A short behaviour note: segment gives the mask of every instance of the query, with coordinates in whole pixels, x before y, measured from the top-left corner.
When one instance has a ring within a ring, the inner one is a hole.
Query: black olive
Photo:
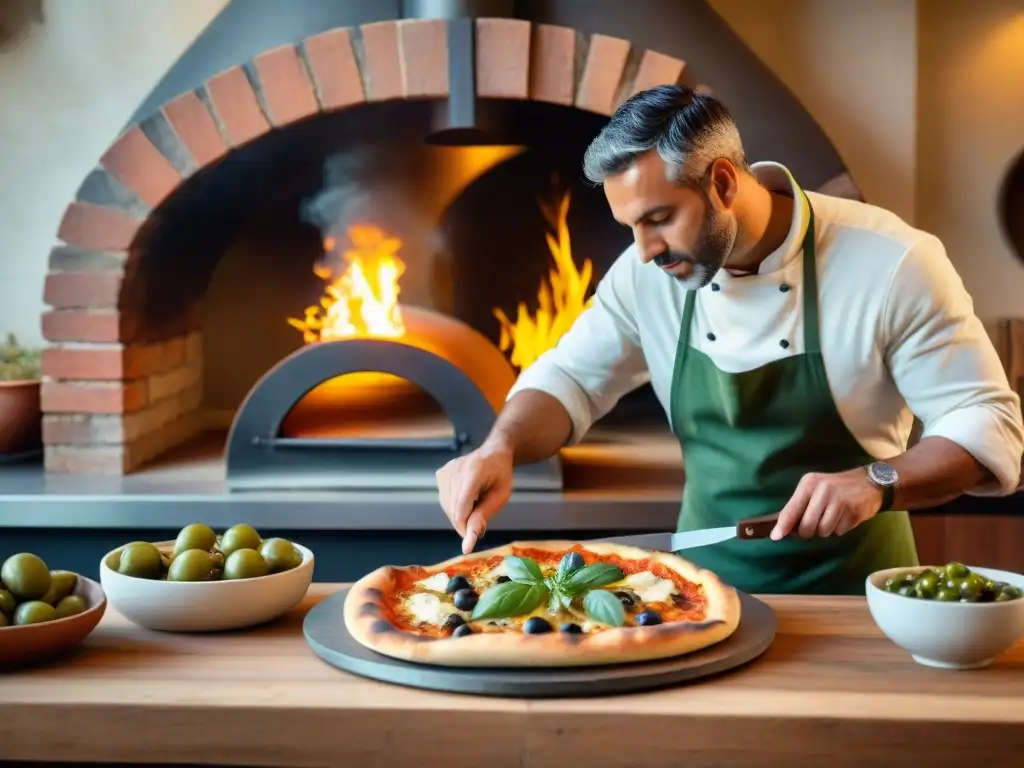
[[[617,597],[624,606],[630,607],[636,604],[633,598],[629,593],[621,591],[617,591],[613,593],[615,597]]]
[[[450,579],[446,587],[446,593],[451,594],[459,590],[468,589],[472,586],[466,577],[462,575],[456,575]]]
[[[652,626],[663,623],[660,614],[656,611],[651,609],[647,609],[636,615],[635,620],[635,624],[638,626]]]
[[[475,632],[469,624],[461,624],[452,632],[452,637],[460,637],[472,634]]]
[[[448,615],[443,624],[443,628],[450,630],[453,630],[465,624],[465,622],[461,616],[453,613]]]
[[[551,624],[540,616],[535,616],[528,619],[523,625],[523,632],[530,634],[539,634],[551,632],[552,628]]]
[[[512,580],[510,577],[506,575],[499,575],[496,580],[496,583],[504,583]]]
[[[579,624],[573,623],[565,623],[561,625],[560,630],[562,632],[570,634],[583,634],[583,629]]]
[[[563,556],[560,563],[561,569],[565,572],[571,573],[584,567],[585,566],[585,562],[582,556],[577,552],[570,552]]]
[[[463,588],[455,592],[453,596],[453,603],[456,608],[463,611],[471,611],[476,605],[478,601],[478,596],[474,590],[470,588]]]

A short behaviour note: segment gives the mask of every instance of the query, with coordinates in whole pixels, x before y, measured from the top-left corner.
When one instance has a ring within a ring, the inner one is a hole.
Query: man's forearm
[[[992,477],[992,473],[982,465],[967,451],[950,439],[934,436],[924,438],[908,451],[887,461],[897,470],[899,477],[893,508],[900,510],[911,510],[931,507],[947,503]]]
[[[539,390],[523,389],[507,401],[486,441],[484,446],[510,451],[513,455],[515,464],[530,463],[548,458],[556,454],[567,442],[572,432],[572,422],[567,410],[557,399]]]

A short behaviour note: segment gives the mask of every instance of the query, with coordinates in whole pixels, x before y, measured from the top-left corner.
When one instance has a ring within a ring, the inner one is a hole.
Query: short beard
[[[720,218],[707,219],[702,227],[697,253],[693,255],[670,251],[655,258],[655,262],[661,266],[678,261],[684,261],[690,264],[692,268],[691,274],[686,278],[672,275],[687,291],[702,289],[711,283],[717,273],[722,269],[733,249],[737,235],[736,225],[730,226]]]

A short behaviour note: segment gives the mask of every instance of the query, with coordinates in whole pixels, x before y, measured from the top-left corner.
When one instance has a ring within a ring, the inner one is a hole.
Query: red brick
[[[399,23],[400,48],[402,64],[403,94],[408,98],[438,98],[447,97],[449,92],[447,23],[444,19],[425,19],[421,20],[406,20]]]
[[[43,413],[126,413],[139,410],[148,404],[148,381],[143,379],[129,382],[68,382],[44,381],[42,385],[41,398],[41,405]]]
[[[66,244],[92,250],[129,250],[137,233],[143,222],[117,210],[87,203],[73,202],[66,209],[58,230],[58,237]]]
[[[164,105],[162,112],[199,167],[212,163],[224,155],[228,149],[217,127],[216,122],[204,103],[194,92],[187,92]]]
[[[275,126],[285,125],[302,119],[318,112],[319,107],[311,85],[295,46],[285,45],[258,55],[254,62],[260,81],[266,107]]]
[[[53,379],[118,381],[142,378],[182,366],[185,360],[185,338],[179,338],[164,343],[89,347],[52,347],[42,350],[42,368],[44,375]]]
[[[529,99],[529,79],[531,24],[527,21],[511,19],[485,18],[476,20],[476,91],[480,97]]]
[[[386,21],[367,24],[361,27],[362,37],[364,77],[367,84],[367,101],[377,101],[400,98],[403,94],[403,76],[399,48],[398,21]]]
[[[595,33],[590,40],[590,44],[575,103],[578,108],[610,116],[616,107],[616,100],[630,48],[630,41]]]
[[[576,39],[576,31],[566,27],[541,24],[533,28],[530,64],[530,99],[565,105],[573,105]]]
[[[337,109],[364,102],[365,96],[357,62],[351,44],[351,36],[348,29],[338,28],[307,38],[304,42],[306,58],[318,91],[321,104],[324,110]]]
[[[260,107],[254,91],[244,71],[239,67],[233,67],[210,78],[206,84],[211,101],[224,128],[231,146],[236,147],[251,141],[267,132],[270,127]]]
[[[100,160],[100,165],[152,207],[158,206],[181,182],[181,176],[173,166],[148,139],[138,126],[131,128],[115,141]]]
[[[122,341],[122,331],[123,319],[120,313],[111,311],[56,310],[42,314],[42,334],[45,339],[55,342],[72,341],[99,343]]]
[[[90,272],[51,272],[46,276],[43,299],[45,304],[58,309],[73,308],[115,308],[118,304],[122,282],[122,274],[115,272],[94,271]]]
[[[650,50],[644,50],[629,96],[659,85],[668,85],[678,83],[685,67],[685,61]]]

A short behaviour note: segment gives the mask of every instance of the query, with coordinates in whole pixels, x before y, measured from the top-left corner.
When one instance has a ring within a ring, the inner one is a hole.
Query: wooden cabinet
[[[948,514],[911,514],[920,562],[924,564],[941,564],[954,560],[975,566],[1002,569],[1024,574],[1024,515]]]

